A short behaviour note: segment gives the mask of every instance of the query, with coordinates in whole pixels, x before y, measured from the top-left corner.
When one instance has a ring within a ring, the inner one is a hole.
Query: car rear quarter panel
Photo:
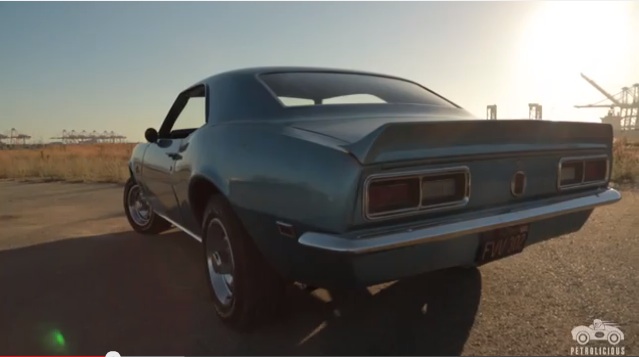
[[[321,231],[341,232],[349,225],[356,198],[360,167],[356,160],[343,151],[291,136],[283,135],[281,127],[272,125],[244,125],[220,124],[202,128],[191,141],[193,152],[193,176],[204,177],[216,185],[238,212],[246,227],[250,230],[258,223],[251,218],[256,216],[269,217],[269,225],[274,229],[276,220]]]
[[[321,232],[342,232],[349,226],[354,208],[359,183],[360,167],[356,160],[343,151],[291,136],[283,135],[280,127],[271,125],[244,125],[221,124],[205,127],[197,131],[190,144],[194,152],[192,178],[204,178],[214,184],[225,195],[244,227],[254,240],[261,252],[284,277],[294,276],[295,260],[300,248],[296,238],[305,231],[311,230]],[[285,236],[278,231],[277,221],[293,225],[296,237]]]

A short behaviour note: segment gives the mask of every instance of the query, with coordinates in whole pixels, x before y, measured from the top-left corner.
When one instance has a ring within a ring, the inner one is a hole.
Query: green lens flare
[[[52,329],[47,329],[43,336],[42,342],[42,347],[51,355],[59,355],[61,354],[68,355],[68,349],[67,342],[64,336],[60,330],[54,328]]]
[[[60,331],[59,330],[55,330],[52,332],[53,338],[53,339],[58,346],[63,346],[65,345],[65,341],[64,337]]]

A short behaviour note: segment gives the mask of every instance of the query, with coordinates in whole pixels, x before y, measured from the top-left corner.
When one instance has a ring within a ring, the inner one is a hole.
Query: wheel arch
[[[226,199],[226,194],[220,189],[220,185],[215,183],[213,180],[206,176],[201,174],[197,174],[192,177],[188,186],[188,200],[193,214],[198,224],[202,225],[203,215],[210,198],[215,195],[220,195]]]

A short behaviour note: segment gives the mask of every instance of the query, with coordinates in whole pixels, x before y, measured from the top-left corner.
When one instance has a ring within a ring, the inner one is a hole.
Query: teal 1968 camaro
[[[147,143],[136,145],[130,160],[130,177],[124,191],[124,208],[130,224],[138,233],[157,234],[174,226],[202,242],[202,262],[218,317],[239,329],[254,326],[266,312],[274,311],[288,283],[295,282],[324,287],[343,287],[375,284],[451,267],[476,266],[521,252],[526,246],[581,229],[596,206],[617,202],[621,194],[608,186],[612,162],[612,127],[606,124],[528,120],[479,120],[451,101],[417,83],[397,77],[364,72],[318,68],[279,67],[242,69],[211,76],[180,93],[158,130],[146,130]]]

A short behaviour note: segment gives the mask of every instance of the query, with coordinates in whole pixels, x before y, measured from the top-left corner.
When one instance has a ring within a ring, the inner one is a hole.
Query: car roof
[[[291,66],[264,66],[262,67],[251,67],[243,68],[221,72],[208,77],[194,84],[194,86],[204,84],[221,77],[254,77],[261,74],[271,73],[294,72],[313,72],[336,73],[354,74],[380,76],[413,82],[405,78],[379,73],[357,70],[323,67]]]
[[[208,117],[217,121],[242,120],[264,118],[281,118],[286,114],[285,109],[268,87],[257,78],[260,74],[291,72],[339,73],[369,75],[401,80],[416,84],[423,88],[421,84],[404,78],[378,73],[356,70],[321,67],[287,66],[266,66],[262,67],[250,67],[231,70],[212,75],[196,83],[183,92],[190,91],[204,86],[209,94],[208,106]],[[330,110],[337,112],[337,108]],[[458,106],[452,102],[452,106]]]

